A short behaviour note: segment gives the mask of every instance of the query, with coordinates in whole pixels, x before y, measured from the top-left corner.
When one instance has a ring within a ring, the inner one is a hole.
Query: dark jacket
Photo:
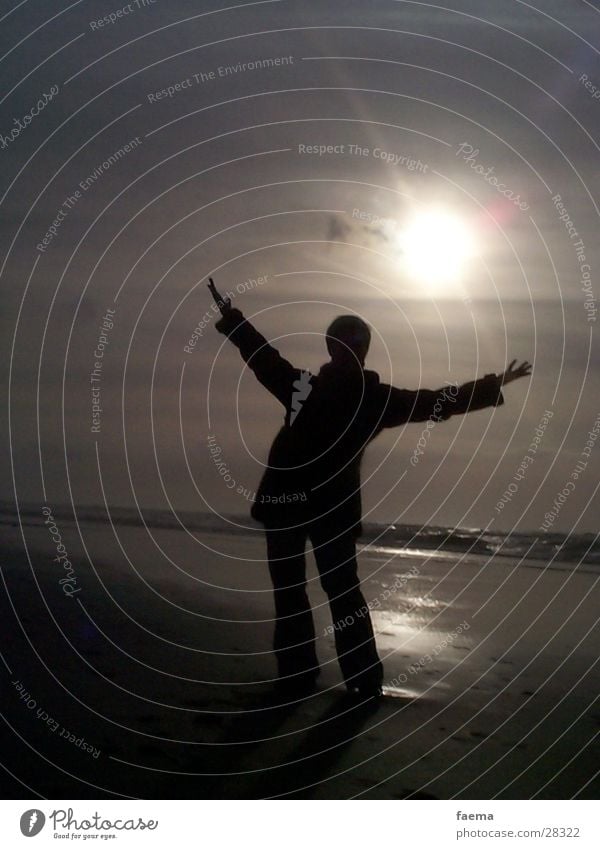
[[[325,522],[339,533],[350,528],[357,537],[361,531],[360,464],[365,447],[384,429],[411,422],[440,421],[454,415],[503,403],[500,378],[493,374],[458,387],[447,386],[435,391],[422,389],[415,391],[400,389],[381,383],[377,373],[357,366],[341,368],[331,362],[324,365],[316,376],[295,368],[279,354],[236,308],[215,324],[238,348],[243,358],[258,379],[285,407],[285,421],[270,449],[267,468],[260,483],[251,511],[252,517],[270,527],[284,527],[317,520]]]

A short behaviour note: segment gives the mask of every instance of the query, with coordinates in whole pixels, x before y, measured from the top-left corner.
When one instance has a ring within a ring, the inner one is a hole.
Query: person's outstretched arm
[[[381,384],[380,390],[384,407],[384,412],[381,424],[385,427],[392,427],[409,422],[419,422],[431,419],[435,421],[447,419],[455,415],[503,404],[502,387],[516,379],[530,375],[532,366],[526,361],[514,369],[517,360],[513,360],[505,371],[498,375],[491,373],[482,378],[458,386],[448,385],[437,390],[405,390]]]
[[[244,317],[241,311],[232,307],[229,300],[220,296],[211,278],[209,288],[222,314],[222,318],[215,325],[217,330],[225,335],[238,349],[242,357],[257,378],[287,409],[293,392],[292,382],[298,378],[299,370],[294,368]]]

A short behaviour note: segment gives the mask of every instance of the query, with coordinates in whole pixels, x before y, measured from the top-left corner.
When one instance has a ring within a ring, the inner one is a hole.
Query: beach
[[[384,699],[362,703],[347,699],[335,655],[333,627],[311,553],[308,557],[309,584],[322,671],[317,692],[305,700],[278,706],[271,693],[275,667],[271,646],[273,608],[262,534],[255,530],[246,534],[112,525],[104,523],[56,521],[61,542],[51,539],[41,517],[35,525],[3,524],[2,601],[4,710],[3,745],[7,798],[175,798],[462,799],[597,798],[600,723],[598,653],[598,572],[568,564],[521,561],[517,558],[360,546],[359,567],[385,670]]]

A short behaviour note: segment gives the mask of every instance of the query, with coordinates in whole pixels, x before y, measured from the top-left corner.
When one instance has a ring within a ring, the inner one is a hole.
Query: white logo
[[[307,398],[312,390],[312,386],[310,382],[310,372],[302,370],[300,374],[300,377],[293,382],[294,391],[291,402],[292,410],[290,418],[291,425],[302,408],[302,404]]]

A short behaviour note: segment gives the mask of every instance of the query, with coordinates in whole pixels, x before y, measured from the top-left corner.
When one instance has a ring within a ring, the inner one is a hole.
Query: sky
[[[239,515],[250,524],[249,507],[284,411],[245,369],[237,351],[217,332],[206,282],[209,275],[293,365],[316,371],[327,359],[323,332],[334,316],[351,312],[368,321],[374,337],[366,365],[395,386],[434,388],[502,371],[513,358],[533,362],[533,376],[506,386],[504,406],[452,419],[429,429],[426,450],[412,463],[424,424],[388,430],[368,448],[363,461],[365,519],[508,530],[597,532],[600,412],[597,304],[600,95],[600,10],[588,0],[440,0],[436,3],[272,0],[226,5],[215,2],[43,3],[27,0],[1,11],[3,67],[0,126],[4,382],[10,398],[2,413],[10,450],[0,496],[20,503],[133,506]],[[225,484],[208,449],[208,436],[220,446],[230,477]]]

